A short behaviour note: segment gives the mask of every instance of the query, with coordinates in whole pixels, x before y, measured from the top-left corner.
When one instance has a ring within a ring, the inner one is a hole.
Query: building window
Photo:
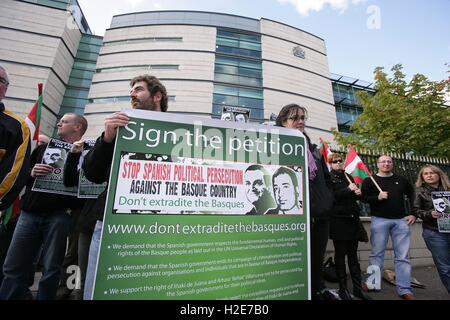
[[[73,68],[82,70],[95,71],[96,63],[91,63],[85,62],[75,61],[73,65]]]
[[[338,126],[338,131],[344,133],[349,133],[351,127],[358,116],[363,112],[363,108],[359,103],[356,94],[357,92],[364,91],[371,95],[375,92],[370,84],[359,80],[350,78],[344,78],[344,82],[337,79],[332,83],[336,111],[336,115]],[[338,76],[340,80],[343,76]]]
[[[216,50],[216,54],[214,74],[214,79],[215,83],[214,87],[212,113],[214,117],[220,117],[224,106],[233,106],[246,108],[250,110],[250,118],[260,120],[264,118],[263,95],[262,84],[263,86],[261,51],[261,35],[242,33],[219,28],[217,29]]]
[[[213,117],[220,117],[222,110],[224,106],[236,106],[250,109],[250,117],[254,119],[264,119],[263,94],[262,89],[252,89],[239,87],[235,86],[214,85],[213,104]]]
[[[216,48],[216,52],[233,55],[241,56],[245,56],[253,58],[261,58],[261,40],[260,36],[227,31],[219,29],[217,31]]]

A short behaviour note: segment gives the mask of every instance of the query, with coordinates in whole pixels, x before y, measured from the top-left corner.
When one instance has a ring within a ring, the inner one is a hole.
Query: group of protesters
[[[358,242],[361,236],[360,211],[357,200],[369,203],[371,208],[371,247],[370,264],[378,266],[383,271],[385,248],[390,235],[393,243],[397,290],[400,297],[407,300],[415,300],[411,285],[411,265],[409,259],[410,227],[419,216],[423,221],[423,237],[432,255],[443,284],[450,293],[450,234],[439,232],[437,224],[439,213],[434,209],[431,195],[432,191],[450,191],[450,185],[447,175],[438,167],[431,165],[424,166],[419,173],[415,190],[409,181],[393,172],[393,159],[387,155],[381,155],[378,159],[378,173],[364,181],[361,187],[355,184],[352,177],[344,172],[342,155],[335,153],[328,157],[328,166],[316,145],[312,142],[304,128],[308,115],[306,107],[296,104],[288,104],[281,109],[276,120],[276,126],[299,130],[306,137],[307,151],[305,160],[308,164],[310,222],[311,292],[312,299],[324,300],[331,299],[329,290],[325,287],[322,269],[328,240],[333,239],[340,300],[350,300],[355,297],[366,300],[371,298],[365,293],[369,290],[362,279],[357,254]],[[106,200],[107,187],[96,199],[81,199],[76,197],[48,192],[33,191],[32,187],[35,179],[52,173],[54,167],[43,160],[48,143],[42,136],[42,143],[32,150],[29,131],[25,121],[13,113],[6,110],[1,100],[5,97],[9,82],[7,71],[0,65],[0,208],[3,220],[20,195],[20,214],[2,222],[0,237],[0,299],[25,299],[29,297],[36,267],[41,268],[42,275],[40,279],[36,298],[40,300],[52,300],[58,298],[67,298],[73,289],[67,286],[67,266],[77,264],[80,272],[80,287],[76,289],[76,299],[92,299]],[[64,164],[64,186],[77,186],[81,169],[89,180],[98,184],[107,183],[111,171],[114,146],[118,128],[126,126],[130,120],[126,113],[116,112],[106,117],[102,134],[84,157],[81,168],[78,164],[84,147],[83,137],[89,125],[83,116],[73,113],[65,113],[57,125],[57,133],[60,140],[71,144],[71,149]],[[166,88],[155,76],[141,74],[130,81],[130,96],[132,108],[166,113],[168,107],[168,98]],[[345,259],[346,255],[353,286],[353,296],[347,288]],[[405,204],[405,196],[414,204],[411,211]]]

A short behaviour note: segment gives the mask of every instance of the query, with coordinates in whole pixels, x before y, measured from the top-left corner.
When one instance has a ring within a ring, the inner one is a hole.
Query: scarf
[[[309,142],[308,141],[307,152],[308,170],[309,175],[309,179],[310,181],[314,181],[315,177],[316,177],[317,167],[314,156],[310,150],[309,146]]]

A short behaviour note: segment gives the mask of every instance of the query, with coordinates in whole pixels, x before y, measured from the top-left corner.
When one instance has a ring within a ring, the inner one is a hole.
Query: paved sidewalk
[[[441,282],[435,266],[430,266],[428,267],[413,267],[412,274],[420,283],[426,286],[426,289],[412,287],[417,300],[450,300],[450,295]],[[395,286],[382,279],[381,286],[381,290],[378,292],[370,292],[367,294],[375,300],[402,300],[398,295]],[[328,288],[338,288],[338,283],[325,282]],[[349,279],[349,290],[351,293],[351,282]]]
[[[413,288],[417,300],[450,300],[450,295],[446,290],[441,282],[435,266],[431,266],[427,267],[413,267],[412,274],[419,282],[427,287],[425,289],[417,288]],[[403,300],[397,295],[396,286],[390,284],[386,281],[382,279],[381,287],[381,291],[368,293],[369,296],[376,300]],[[35,276],[35,282],[32,288],[33,296],[35,296],[39,279],[42,273],[38,272]],[[326,286],[331,289],[337,289],[339,284],[326,282]],[[349,288],[351,293],[351,282],[349,279]],[[70,296],[69,300],[71,300],[75,297]]]

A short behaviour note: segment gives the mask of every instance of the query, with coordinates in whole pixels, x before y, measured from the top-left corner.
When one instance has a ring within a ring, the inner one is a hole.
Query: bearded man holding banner
[[[410,226],[415,222],[416,217],[409,212],[409,208],[405,204],[405,196],[410,200],[414,199],[414,189],[411,183],[405,178],[392,172],[394,165],[391,157],[387,155],[381,155],[378,159],[377,163],[378,173],[363,180],[362,189],[362,201],[370,203],[371,212],[371,233],[370,240],[372,249],[369,260],[370,265],[375,265],[379,267],[381,273],[383,269],[385,251],[389,236],[391,236],[393,249],[395,256],[394,261],[396,278],[397,292],[402,299],[409,300],[415,300],[411,287],[411,266],[409,258],[410,237],[411,235]]]
[[[108,181],[110,173],[116,136],[120,127],[124,127],[129,123],[129,118],[127,114],[123,112],[117,112],[105,118],[105,130],[97,140],[94,146],[85,156],[82,166],[86,176],[90,181],[100,184]],[[131,105],[133,109],[161,112],[166,112],[168,108],[168,98],[166,89],[159,79],[153,76],[145,74],[140,76],[134,77],[130,82],[131,89],[130,91]],[[93,234],[89,250],[89,255],[83,297],[84,300],[91,300],[93,293],[99,248],[106,202],[107,192],[107,187],[99,196],[90,213],[95,215],[97,220]]]

